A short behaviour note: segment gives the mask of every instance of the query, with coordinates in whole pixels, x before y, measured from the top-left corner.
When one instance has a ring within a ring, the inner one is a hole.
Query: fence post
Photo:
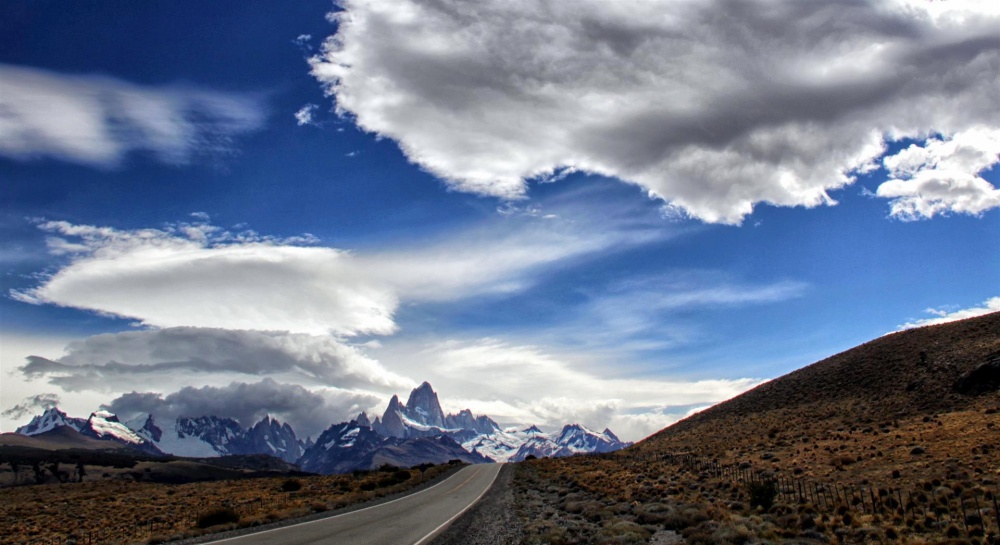
[[[996,520],[998,528],[998,533],[1000,533],[1000,506],[998,506],[996,495],[997,495],[996,491],[993,491],[992,495],[994,506],[994,515],[996,516]]]
[[[982,511],[978,499],[978,489],[973,489],[973,495],[976,507],[976,515],[979,519],[979,523],[984,535],[987,533],[986,528],[985,521],[982,515]]]

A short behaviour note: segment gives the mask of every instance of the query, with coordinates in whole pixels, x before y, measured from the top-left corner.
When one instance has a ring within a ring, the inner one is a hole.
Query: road
[[[378,505],[331,517],[242,536],[210,542],[228,545],[254,545],[271,544],[294,545],[318,544],[341,545],[426,545],[462,513],[476,503],[494,482],[502,464],[478,464],[464,468],[442,482],[416,493]]]

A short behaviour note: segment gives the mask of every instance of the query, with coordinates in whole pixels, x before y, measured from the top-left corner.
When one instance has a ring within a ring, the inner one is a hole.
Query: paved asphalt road
[[[440,483],[424,490],[386,503],[332,517],[228,539],[210,542],[229,545],[254,545],[271,544],[294,545],[317,544],[340,545],[423,545],[428,543],[450,523],[471,506],[491,487],[502,464],[479,464],[466,467]]]

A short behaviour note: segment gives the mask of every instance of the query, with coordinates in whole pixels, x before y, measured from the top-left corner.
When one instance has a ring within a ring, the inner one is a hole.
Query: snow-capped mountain
[[[49,409],[18,430],[19,434],[32,435],[67,426],[91,437],[118,442],[151,453],[193,457],[265,454],[296,464],[308,471],[330,473],[372,468],[385,463],[408,466],[459,459],[470,463],[517,462],[529,457],[555,457],[586,453],[611,452],[631,445],[621,441],[609,430],[599,433],[578,424],[566,425],[558,432],[547,433],[535,426],[503,428],[486,415],[475,416],[468,408],[455,414],[444,414],[438,396],[429,383],[425,382],[412,391],[404,405],[395,394],[382,415],[371,421],[364,411],[351,421],[332,425],[315,441],[298,439],[292,427],[267,416],[247,430],[235,419],[209,415],[162,421],[151,415],[144,415],[124,423],[108,411],[96,411],[88,419],[72,418],[56,408]]]
[[[138,434],[133,430],[121,422],[115,414],[104,410],[100,410],[91,414],[80,431],[81,434],[98,439],[117,442],[149,453],[158,455],[163,453],[156,445]]]
[[[412,391],[404,406],[397,396],[392,396],[383,415],[370,422],[367,414],[361,412],[356,419],[330,428],[313,448],[310,457],[315,457],[320,450],[336,448],[337,455],[345,460],[353,456],[353,463],[359,463],[361,459],[358,452],[349,452],[343,449],[367,450],[376,448],[374,437],[405,439],[445,437],[459,444],[469,453],[493,462],[519,462],[528,457],[568,456],[585,453],[614,451],[632,444],[622,442],[609,429],[599,434],[578,424],[567,425],[559,433],[545,433],[536,426],[503,429],[488,416],[475,416],[468,408],[456,414],[445,415],[437,395],[429,383],[425,382]],[[339,437],[370,437],[369,441],[362,446],[334,438]],[[311,458],[302,469],[317,468]],[[327,463],[326,470],[332,470],[333,465]]]
[[[240,441],[236,445],[231,444],[230,454],[268,454],[294,464],[303,454],[303,445],[297,438],[294,431],[288,423],[284,424],[266,415],[261,421],[245,432]]]
[[[308,448],[297,464],[305,471],[328,474],[373,469],[389,463],[398,467],[410,467],[424,463],[443,463],[456,459],[469,463],[488,463],[493,461],[478,454],[468,452],[458,443],[446,436],[400,438],[383,435],[360,423],[368,421],[362,412],[359,418],[345,423],[335,424],[323,432],[312,447]]]
[[[235,419],[204,416],[195,418],[179,417],[174,422],[160,424],[152,414],[129,422],[130,426],[141,436],[153,443],[165,453],[191,457],[209,457],[242,454],[266,454],[293,463],[300,457],[304,449],[291,427],[267,416],[249,429],[244,429]],[[136,425],[140,420],[144,420],[141,426]]]
[[[567,425],[558,433],[545,433],[535,426],[522,429],[510,428],[476,436],[463,442],[463,447],[472,452],[477,452],[498,462],[519,462],[532,455],[538,458],[545,457],[560,457],[578,454],[611,452],[632,445],[621,441],[609,429],[599,434],[579,424]]]
[[[16,433],[24,435],[35,435],[47,432],[61,426],[68,426],[79,431],[87,424],[87,419],[70,417],[64,412],[60,410],[56,407],[52,407],[43,412],[41,415],[37,415],[27,424],[16,429]]]
[[[368,454],[386,442],[388,438],[374,431],[368,425],[361,425],[356,419],[348,422],[333,425],[322,433],[312,446],[308,448],[298,461],[298,465],[304,470],[319,473],[345,473],[360,468],[361,461]]]
[[[531,454],[537,457],[567,456],[583,453],[611,452],[632,445],[622,441],[609,430],[599,433],[592,431],[579,424],[567,425],[558,433],[546,433],[535,426],[503,429],[486,415],[476,416],[468,409],[455,414],[444,415],[437,395],[429,383],[425,382],[412,391],[405,405],[400,402],[398,396],[393,396],[381,418],[377,417],[371,425],[372,430],[384,436],[403,438],[446,436],[461,444],[470,453],[482,455],[496,462],[521,461]],[[362,413],[356,420],[361,426],[369,421],[366,414]]]
[[[399,438],[426,437],[446,435],[460,442],[465,442],[475,436],[499,431],[499,426],[487,416],[476,417],[467,409],[457,414],[444,415],[437,394],[427,381],[412,391],[405,405],[400,402],[398,396],[393,396],[381,418],[376,418],[371,428],[382,435]],[[359,417],[367,422],[367,416],[363,412]]]
[[[128,422],[129,427],[136,430],[137,434],[152,442],[163,452],[179,456],[198,457],[211,457],[230,454],[230,443],[239,441],[245,432],[238,422],[229,418],[220,418],[213,416],[205,416],[194,418],[180,417],[173,421],[159,422],[154,415],[148,415]]]

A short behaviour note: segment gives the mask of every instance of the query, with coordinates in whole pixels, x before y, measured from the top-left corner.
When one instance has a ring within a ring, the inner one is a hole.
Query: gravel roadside
[[[516,545],[522,542],[523,532],[514,507],[514,497],[512,484],[515,468],[515,464],[506,464],[501,469],[494,484],[476,505],[460,517],[443,533],[433,540],[430,545]]]

